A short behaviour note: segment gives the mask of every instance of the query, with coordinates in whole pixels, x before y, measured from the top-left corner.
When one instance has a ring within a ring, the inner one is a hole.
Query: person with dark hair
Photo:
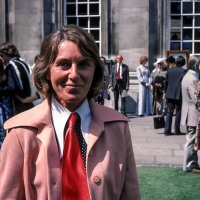
[[[30,102],[23,103],[20,99],[24,99],[33,95],[34,97],[35,95],[35,91],[32,85],[32,83],[29,66],[25,62],[20,59],[20,55],[15,45],[8,43],[3,43],[0,47],[0,55],[2,58],[6,67],[6,68],[10,68],[14,69],[15,77],[14,81],[15,79],[16,84],[21,85],[18,87],[22,88],[17,95],[19,96],[19,98],[18,97],[13,95],[14,109],[14,113],[17,114],[33,107],[34,107],[34,103]],[[34,100],[36,100],[35,96],[33,99]]]
[[[181,83],[186,71],[183,67],[185,64],[185,58],[182,56],[178,56],[175,61],[176,66],[168,69],[166,76],[165,82],[165,86],[164,90],[165,92],[164,98],[165,97],[167,101],[167,110],[165,127],[164,131],[164,135],[167,136],[171,134],[172,117],[173,117],[174,110],[176,109],[176,113],[174,127],[174,133],[175,135],[179,135],[182,134],[180,130],[181,112],[182,102]]]
[[[34,83],[38,91],[46,97],[42,103],[27,111],[19,114],[7,121],[4,126],[8,133],[2,148],[0,156],[0,199],[60,199],[64,200],[69,199],[93,200],[98,199],[108,199],[141,200],[140,194],[135,161],[133,151],[130,132],[128,123],[129,119],[113,109],[95,103],[93,99],[99,92],[102,86],[104,79],[104,71],[102,63],[99,56],[99,50],[92,36],[82,28],[75,25],[65,25],[56,32],[45,37],[41,47],[40,54],[33,71],[33,75]]]
[[[200,64],[200,59],[199,59],[195,56],[191,56],[188,62],[188,71],[184,77],[183,76],[182,85],[182,100],[183,98],[182,106],[181,119],[181,123],[184,127],[186,125],[187,132],[186,135],[186,142],[184,148],[183,170],[183,171],[187,172],[191,172],[200,173],[200,168],[198,164],[198,158],[197,151],[195,148],[195,141],[197,126],[199,122],[200,113],[196,106],[197,100],[199,94],[194,94],[199,90],[198,86],[199,82]]]
[[[166,61],[169,69],[170,68],[171,68],[175,66],[175,58],[173,56],[169,56],[170,57],[167,57]]]
[[[2,59],[0,59],[0,150],[7,133],[3,127],[4,122],[13,116],[13,111],[12,100],[11,96],[17,92],[17,86],[16,86],[14,81],[13,74],[12,70],[10,68],[4,69],[5,67],[2,61]]]
[[[147,66],[146,65],[148,61],[148,57],[146,56],[141,56],[140,59],[140,65],[136,68],[137,76],[139,82],[138,97],[138,113],[137,111],[138,116],[142,117],[146,115],[147,116],[152,115],[152,100],[151,83],[151,79],[149,67]]]
[[[99,104],[104,105],[105,99],[110,100],[110,95],[108,91],[109,79],[109,75],[110,77],[108,67],[106,65],[106,58],[103,56],[100,57],[100,58],[104,66],[104,83],[101,90],[99,95],[98,96],[94,98],[94,101]]]

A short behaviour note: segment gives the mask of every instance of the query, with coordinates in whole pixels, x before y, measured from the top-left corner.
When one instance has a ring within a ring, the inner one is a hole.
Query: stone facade
[[[129,64],[130,70],[135,70],[139,63],[139,57],[142,55],[148,55],[148,47],[149,41],[148,43],[149,35],[149,1],[147,0],[139,1],[141,0],[118,0],[112,1],[108,0],[107,5],[108,5],[107,12],[107,19],[105,16],[104,19],[107,23],[102,20],[102,34],[108,37],[102,37],[102,54],[113,60],[118,53],[123,55],[125,64]]]
[[[163,13],[160,13],[160,9],[165,10],[163,7],[167,1],[149,0],[139,1],[141,0],[101,0],[102,11],[101,16],[102,40],[101,42],[102,50],[101,54],[105,56],[106,58],[114,60],[117,53],[124,55],[124,62],[129,65],[131,71],[135,71],[135,69],[139,64],[139,59],[141,55],[146,55],[150,57],[149,64],[151,66],[155,59],[165,52],[165,47],[159,43],[163,39],[163,35],[160,31],[159,27],[163,23]],[[63,4],[62,0],[58,1],[54,0],[35,0],[33,1],[29,0],[23,1],[25,0],[0,0],[0,44],[6,41],[8,41],[16,45],[18,48],[22,57],[26,59],[31,64],[33,64],[34,57],[39,52],[40,46],[44,36],[55,31],[58,28],[63,25]],[[160,52],[160,45],[164,50]]]
[[[150,69],[153,69],[153,64],[157,57],[165,56],[165,52],[167,49],[167,18],[168,0],[151,0],[102,0],[100,4],[101,6],[101,50],[100,54],[107,58],[107,63],[111,66],[117,54],[123,55],[124,61],[130,68],[131,86],[129,91],[129,95],[127,99],[127,106],[128,114],[135,113],[137,112],[137,98],[138,96],[137,85],[132,84],[137,78],[135,72],[136,67],[139,65],[139,60],[141,55],[147,55],[149,58],[149,65]],[[64,0],[33,0],[0,0],[0,44],[6,41],[8,41],[16,45],[22,57],[31,65],[33,64],[35,55],[39,53],[41,43],[45,35],[49,34],[55,31],[64,24]],[[113,99],[108,104],[113,104]]]
[[[7,0],[9,1],[0,0],[0,10],[1,8],[0,17],[0,44],[6,41],[8,41],[16,45],[20,53],[21,57],[28,61],[31,64],[33,64],[35,55],[39,53],[40,46],[44,36],[53,32],[60,26],[61,22],[60,23],[61,18],[59,18],[60,14],[60,5],[54,1],[46,0],[42,1],[38,0],[30,1],[32,0],[23,1],[25,0]]]

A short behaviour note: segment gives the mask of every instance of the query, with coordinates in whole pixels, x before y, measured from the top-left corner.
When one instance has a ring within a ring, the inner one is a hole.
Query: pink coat
[[[61,200],[61,165],[58,148],[51,119],[50,103],[46,99],[43,103],[31,109],[12,118],[5,123],[5,128],[9,130],[1,150],[0,159],[0,199],[4,199],[53,200]],[[133,200],[140,199],[140,194],[136,169],[128,123],[128,119],[115,110],[90,102],[90,106],[92,111],[92,120],[88,137],[87,158],[86,163],[87,167],[87,177],[90,194],[92,200],[118,200],[116,199]]]

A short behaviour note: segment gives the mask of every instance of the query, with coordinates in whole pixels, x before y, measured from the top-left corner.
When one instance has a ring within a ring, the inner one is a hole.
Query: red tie
[[[65,141],[62,162],[62,200],[89,200],[90,198],[88,187],[86,174],[84,166],[84,162],[82,156],[79,143],[83,141],[78,140],[78,137],[80,140],[80,133],[82,137],[82,135],[80,127],[80,116],[76,113],[72,113],[69,118],[66,125],[66,135],[64,130],[64,133]],[[82,140],[84,140],[83,137]]]
[[[120,65],[118,63],[117,75],[117,79],[120,79]]]

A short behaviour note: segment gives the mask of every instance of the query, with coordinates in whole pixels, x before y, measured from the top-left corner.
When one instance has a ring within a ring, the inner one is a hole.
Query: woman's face
[[[143,67],[144,66],[147,64],[148,60],[144,60],[142,63]]]
[[[163,69],[163,63],[158,63],[158,67],[159,69]]]
[[[58,101],[65,107],[72,112],[73,111],[80,106],[80,105],[86,98],[91,86],[94,75],[95,67],[94,61],[90,57],[86,57],[81,54],[76,44],[70,41],[65,41],[60,44],[58,54],[53,64],[50,68],[50,73],[48,77],[50,80],[53,88],[57,96]]]

